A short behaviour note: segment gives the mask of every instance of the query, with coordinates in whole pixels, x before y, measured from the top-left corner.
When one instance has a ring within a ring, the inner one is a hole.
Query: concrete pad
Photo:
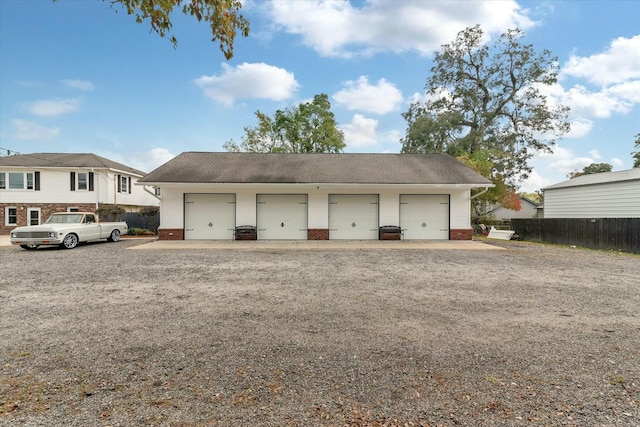
[[[364,250],[397,249],[424,250],[502,250],[502,248],[477,241],[380,241],[329,241],[325,240],[303,241],[284,240],[280,241],[270,240],[246,241],[185,240],[176,241],[167,240],[158,240],[128,248],[134,250],[161,250],[172,249],[177,250],[200,249],[221,249],[230,250],[234,249],[249,250],[277,249],[282,250],[347,250],[351,249]]]

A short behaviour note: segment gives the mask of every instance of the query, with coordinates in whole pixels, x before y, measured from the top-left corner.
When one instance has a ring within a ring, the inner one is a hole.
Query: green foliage
[[[538,151],[551,152],[556,139],[569,130],[568,106],[551,107],[539,88],[557,83],[558,62],[546,49],[537,54],[531,45],[521,44],[523,33],[517,29],[508,30],[491,46],[483,43],[483,32],[479,25],[463,30],[451,44],[444,45],[441,51],[435,53],[434,64],[425,87],[428,101],[415,103],[403,115],[408,125],[406,134],[402,141],[402,153],[446,153],[456,157],[473,155],[479,152],[493,164],[488,172],[482,167],[483,175],[492,179],[498,176],[509,187],[515,189],[518,180],[526,178],[531,169],[527,161]]]
[[[255,127],[244,127],[245,135],[241,144],[237,144],[232,140],[226,142],[223,147],[228,151],[238,152],[242,151],[268,153],[340,153],[345,147],[343,132],[338,129],[334,115],[330,110],[331,106],[327,94],[321,94],[315,96],[312,102],[302,103],[295,107],[290,107],[284,110],[277,110],[273,118],[259,111],[255,113],[259,124]]]
[[[631,153],[634,160],[633,167],[636,168],[640,168],[640,133],[639,133],[634,137],[636,137],[635,144],[634,146],[636,150],[635,151]]]
[[[191,0],[187,1],[177,0],[108,0],[112,7],[118,4],[130,15],[134,15],[136,22],[141,23],[148,19],[152,30],[163,38],[168,37],[173,46],[177,47],[177,38],[171,34],[172,26],[171,13],[175,10],[180,10],[183,14],[195,17],[199,22],[204,21],[209,24],[213,43],[217,41],[227,61],[233,57],[233,44],[238,32],[247,38],[249,32],[249,23],[240,12],[243,4],[238,0]]]
[[[95,212],[99,217],[101,221],[108,218],[115,218],[125,213],[127,211],[119,205],[111,204],[102,204]]]
[[[156,215],[159,211],[159,207],[157,206],[146,206],[142,208],[141,208],[138,213],[142,216],[146,218],[152,217]]]
[[[149,235],[153,235],[155,234],[151,231],[147,229],[139,228],[129,228],[127,235],[134,235],[138,236],[142,235],[146,236]]]
[[[530,193],[526,192],[522,192],[518,193],[519,195],[528,199],[533,202],[534,202],[538,204],[542,204],[543,198],[542,192],[539,190],[535,191],[537,192]]]
[[[612,165],[605,163],[593,163],[584,167],[582,171],[575,171],[568,174],[567,177],[571,179],[581,176],[585,175],[592,174],[607,172],[611,172],[612,168]]]
[[[480,174],[490,179],[494,185],[478,196],[472,199],[472,212],[474,217],[481,216],[491,207],[497,204],[502,204],[505,208],[518,211],[521,207],[519,198],[516,194],[514,188],[506,183],[502,174],[493,172],[494,165],[492,160],[494,156],[489,150],[480,150],[472,153],[464,153],[458,156],[457,159]]]

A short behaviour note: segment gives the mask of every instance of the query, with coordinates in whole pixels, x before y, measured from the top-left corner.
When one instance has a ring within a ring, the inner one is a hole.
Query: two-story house
[[[52,212],[79,211],[94,211],[104,204],[112,204],[120,206],[131,212],[137,211],[143,207],[160,205],[154,187],[135,185],[146,173],[91,153],[33,153],[0,157],[0,234],[6,234],[16,226],[41,224]]]

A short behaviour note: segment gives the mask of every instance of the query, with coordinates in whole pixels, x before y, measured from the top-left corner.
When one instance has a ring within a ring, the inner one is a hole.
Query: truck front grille
[[[49,236],[49,232],[45,231],[28,231],[26,232],[17,232],[17,238],[48,238]]]

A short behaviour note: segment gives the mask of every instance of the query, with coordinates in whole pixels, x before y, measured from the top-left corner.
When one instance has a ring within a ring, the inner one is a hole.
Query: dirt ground
[[[182,426],[440,426],[471,425],[498,426],[640,426],[640,256],[516,242],[503,242],[504,250],[218,250],[129,250],[145,241],[127,240],[116,243],[95,243],[68,250],[54,248],[25,251],[15,247],[0,247],[0,425],[55,426],[120,426],[143,425]]]

